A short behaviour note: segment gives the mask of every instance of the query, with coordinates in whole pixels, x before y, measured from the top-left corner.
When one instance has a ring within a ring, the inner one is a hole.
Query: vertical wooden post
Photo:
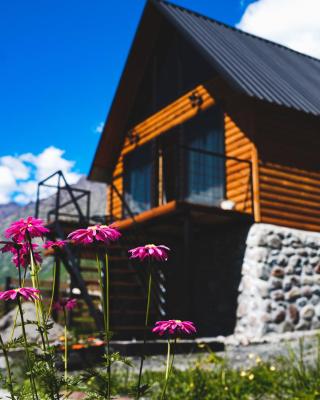
[[[255,143],[252,143],[252,152],[251,156],[252,164],[252,177],[253,193],[253,197],[252,202],[253,200],[254,220],[256,222],[260,222],[261,220],[260,198],[260,193],[259,172],[259,162],[258,151]]]

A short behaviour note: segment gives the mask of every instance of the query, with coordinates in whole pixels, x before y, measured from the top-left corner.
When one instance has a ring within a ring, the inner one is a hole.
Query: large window
[[[186,187],[185,198],[190,201],[202,204],[215,205],[219,205],[225,194],[225,159],[223,158],[224,150],[224,133],[223,114],[218,106],[203,113],[201,113],[191,121],[185,125],[184,140],[185,144],[190,150],[185,150],[186,174]]]
[[[126,203],[127,203],[133,213],[138,213],[150,209],[151,205],[151,184],[152,160],[151,145],[147,144],[140,147],[128,154],[125,158],[125,162],[124,190]],[[124,215],[128,215],[127,210],[124,209]]]

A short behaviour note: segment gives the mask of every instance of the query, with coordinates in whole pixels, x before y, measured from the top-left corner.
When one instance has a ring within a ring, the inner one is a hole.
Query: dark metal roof
[[[161,0],[153,0],[156,6],[176,27],[183,35],[189,38],[207,59],[234,87],[250,96],[273,103],[316,115],[320,115],[320,60],[302,54],[275,43],[244,32],[183,8]]]

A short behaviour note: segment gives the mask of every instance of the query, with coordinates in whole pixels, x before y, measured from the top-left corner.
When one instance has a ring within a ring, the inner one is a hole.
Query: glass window
[[[225,192],[225,161],[223,157],[224,151],[224,133],[223,114],[219,108],[215,107],[214,109],[210,109],[200,114],[188,124],[185,127],[185,136],[184,141],[186,146],[195,150],[186,150],[185,154],[186,170],[186,188],[185,199],[196,203],[212,205],[219,205],[224,198]],[[222,155],[221,158],[213,152]]]
[[[151,185],[152,163],[151,145],[147,144],[136,149],[130,153],[125,158],[125,162],[124,188],[125,200],[131,211],[136,214],[151,208]],[[124,216],[128,215],[128,213],[124,207]]]

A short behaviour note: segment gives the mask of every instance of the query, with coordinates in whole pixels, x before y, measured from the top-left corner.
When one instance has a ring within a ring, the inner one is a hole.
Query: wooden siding
[[[168,131],[182,123],[187,121],[195,116],[201,110],[205,110],[214,105],[215,101],[203,85],[199,85],[163,109],[148,118],[131,129],[126,138],[123,146],[122,151],[113,174],[114,179],[114,183],[118,190],[122,193],[123,185],[123,157],[131,151],[140,146],[148,142],[158,136]],[[111,213],[118,218],[122,217],[121,201],[116,193],[115,194],[109,186],[107,194],[107,214]],[[194,106],[190,100],[191,95],[201,96],[202,102],[198,105]]]
[[[226,160],[226,195],[227,199],[232,200],[235,204],[235,210],[247,213],[252,213],[251,178],[251,172],[250,163],[246,162],[242,162],[235,160]],[[229,115],[225,113],[225,151],[227,157],[234,157],[243,160],[251,161],[253,148],[251,140],[249,138]]]
[[[267,162],[261,162],[259,168],[260,189],[261,217],[262,222],[286,226],[301,229],[320,231],[320,172],[314,172]]]

